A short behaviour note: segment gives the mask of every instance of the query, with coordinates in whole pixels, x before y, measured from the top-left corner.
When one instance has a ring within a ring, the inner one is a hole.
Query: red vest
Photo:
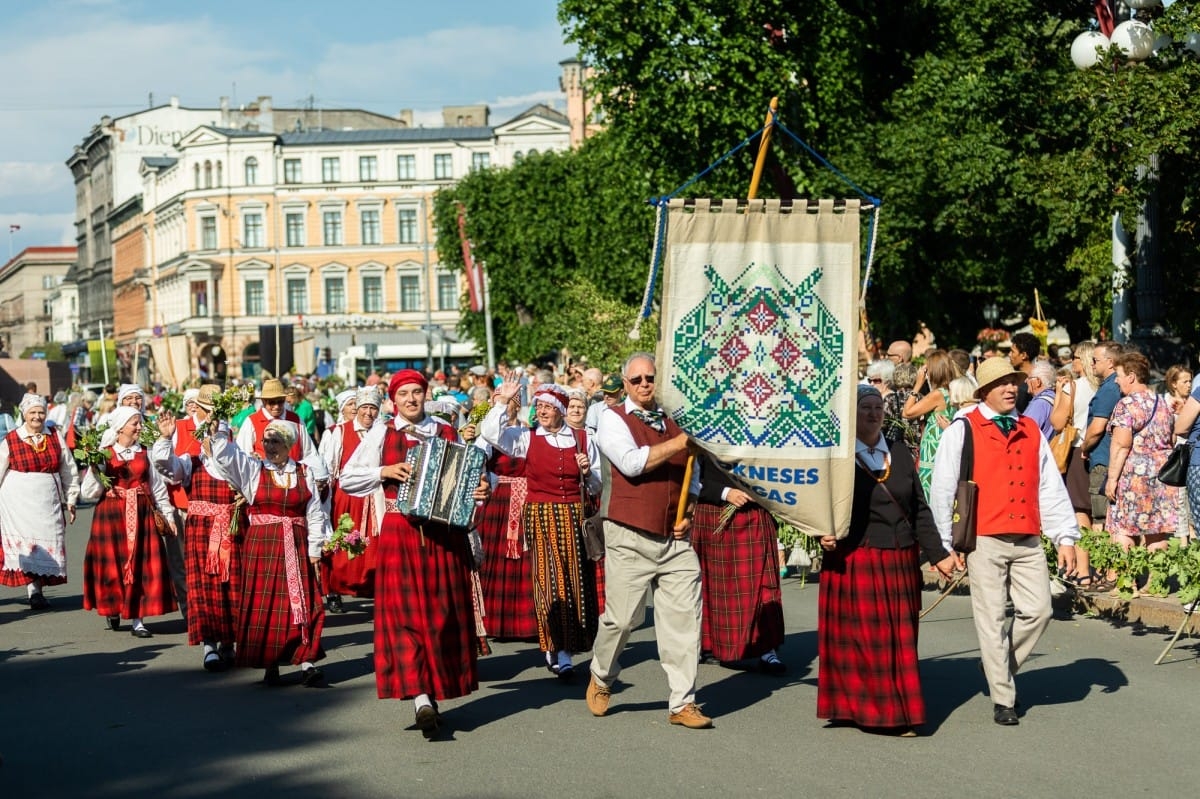
[[[1020,417],[1016,428],[1006,437],[996,424],[976,410],[966,415],[973,437],[974,461],[971,478],[978,484],[977,535],[1023,534],[1036,536],[1041,533],[1039,494],[1040,470],[1040,448],[1043,437],[1037,424],[1027,416]]]
[[[354,420],[352,419],[341,424],[341,434],[342,438],[341,455],[338,465],[339,471],[343,470],[360,443],[360,438],[354,427]]]
[[[538,435],[536,431],[531,431],[528,449],[525,460],[525,476],[528,482],[527,502],[550,503],[569,503],[581,501],[581,474],[576,461],[576,454],[580,451],[586,452],[586,431],[573,431],[577,439],[576,447],[558,448],[549,443],[547,436]]]
[[[188,416],[177,421],[176,426],[174,453],[179,458],[195,458],[194,464],[199,463],[198,458],[201,452],[201,442],[195,437],[194,432],[198,428],[192,416]],[[189,498],[186,489],[181,485],[170,485],[168,490],[173,506],[181,510],[187,510]]]
[[[290,458],[300,464],[303,458],[303,449],[301,437],[308,434],[304,425],[295,412],[285,410],[282,420],[293,423],[296,427],[297,438],[289,453]],[[260,410],[252,414],[249,418],[255,433],[254,453],[260,457],[266,457],[262,444],[263,435],[267,426],[276,419],[267,417],[264,412]]]
[[[633,478],[627,477],[606,461],[602,465],[605,480],[601,511],[604,517],[617,523],[655,536],[666,537],[672,534],[680,493],[684,490],[683,481],[688,452],[683,451],[655,469]],[[665,417],[665,432],[660,433],[627,412],[623,403],[609,408],[621,416],[638,447],[662,443],[679,435],[681,431],[671,418]]]

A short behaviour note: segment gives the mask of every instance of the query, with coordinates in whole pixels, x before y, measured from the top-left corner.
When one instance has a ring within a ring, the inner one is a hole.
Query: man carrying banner
[[[935,460],[929,503],[945,549],[952,549],[951,521],[966,433],[971,435],[973,459],[969,470],[978,487],[977,545],[969,560],[972,606],[984,672],[994,707],[994,722],[1004,726],[1017,726],[1015,674],[1028,657],[1051,619],[1049,575],[1039,536],[1043,531],[1056,544],[1059,564],[1070,572],[1075,566],[1074,543],[1081,537],[1066,489],[1047,442],[1035,422],[1015,412],[1017,389],[1027,377],[1003,358],[985,360],[977,372],[979,405],[944,431]],[[1011,631],[1005,630],[1006,600],[1011,599],[1014,609]]]
[[[644,611],[643,600],[647,586],[653,586],[654,619],[659,655],[670,686],[669,723],[697,729],[713,726],[695,702],[695,682],[699,659],[701,604],[699,561],[689,541],[690,514],[700,487],[694,473],[688,486],[684,484],[689,439],[655,402],[656,363],[651,355],[639,352],[627,359],[622,373],[628,397],[623,404],[611,406],[601,414],[595,441],[602,456],[603,493],[600,512],[604,519],[606,562],[606,601],[595,642],[586,702],[593,716],[606,715],[613,684],[622,669],[617,659]],[[688,508],[684,521],[675,523],[676,511],[682,491],[688,491]]]

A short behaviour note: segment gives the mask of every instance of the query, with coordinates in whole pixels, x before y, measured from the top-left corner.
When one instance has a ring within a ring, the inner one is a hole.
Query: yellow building
[[[114,218],[114,310],[118,344],[125,348],[155,341],[157,361],[166,360],[162,339],[170,340],[175,362],[169,370],[157,362],[157,379],[177,384],[225,369],[229,377],[250,376],[258,371],[260,326],[293,325],[297,371],[313,371],[326,351],[334,357],[351,346],[376,345],[404,354],[413,365],[446,360],[474,360],[476,344],[457,340],[461,276],[440,268],[431,220],[433,195],[473,170],[508,165],[530,151],[567,150],[570,131],[565,116],[547,107],[537,106],[498,126],[267,133],[202,126],[184,135],[172,157],[143,158],[141,210],[137,216]],[[486,120],[486,107],[477,107],[479,119]]]

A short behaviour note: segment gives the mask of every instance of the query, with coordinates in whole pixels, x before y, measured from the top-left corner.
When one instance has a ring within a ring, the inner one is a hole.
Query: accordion
[[[469,528],[472,524],[476,506],[473,495],[486,471],[486,456],[483,450],[475,446],[433,437],[409,448],[405,460],[412,468],[412,478],[399,486],[394,509],[415,519],[442,523],[455,528]]]

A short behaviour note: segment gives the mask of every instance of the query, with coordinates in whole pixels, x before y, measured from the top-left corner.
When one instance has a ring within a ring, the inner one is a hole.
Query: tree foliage
[[[919,319],[930,324],[942,344],[973,343],[984,303],[996,301],[1004,318],[1030,316],[1036,287],[1047,313],[1081,339],[1110,324],[1111,216],[1118,209],[1131,221],[1152,189],[1159,208],[1170,321],[1184,335],[1197,332],[1200,249],[1196,228],[1200,140],[1200,61],[1176,43],[1143,65],[1125,64],[1114,50],[1099,68],[1079,73],[1068,59],[1071,40],[1089,25],[1092,3],[1081,0],[923,0],[905,4],[844,0],[822,4],[729,0],[561,0],[559,20],[589,66],[607,130],[575,153],[539,155],[509,169],[478,172],[438,199],[439,249],[444,263],[461,263],[454,208],[463,202],[477,254],[488,263],[500,352],[525,359],[565,345],[582,353],[598,328],[628,328],[599,321],[593,309],[625,307],[631,326],[649,265],[654,213],[644,200],[679,186],[761,126],[769,98],[780,96],[780,121],[883,202],[878,257],[867,305],[878,336],[911,335]],[[777,134],[760,196],[854,195],[851,189],[787,138]],[[687,190],[691,196],[745,196],[756,148],[750,145]],[[1177,0],[1154,25],[1177,39],[1200,28],[1200,3]],[[467,315],[467,331],[482,342],[482,319]],[[1158,160],[1157,182],[1146,178],[1152,155]]]

